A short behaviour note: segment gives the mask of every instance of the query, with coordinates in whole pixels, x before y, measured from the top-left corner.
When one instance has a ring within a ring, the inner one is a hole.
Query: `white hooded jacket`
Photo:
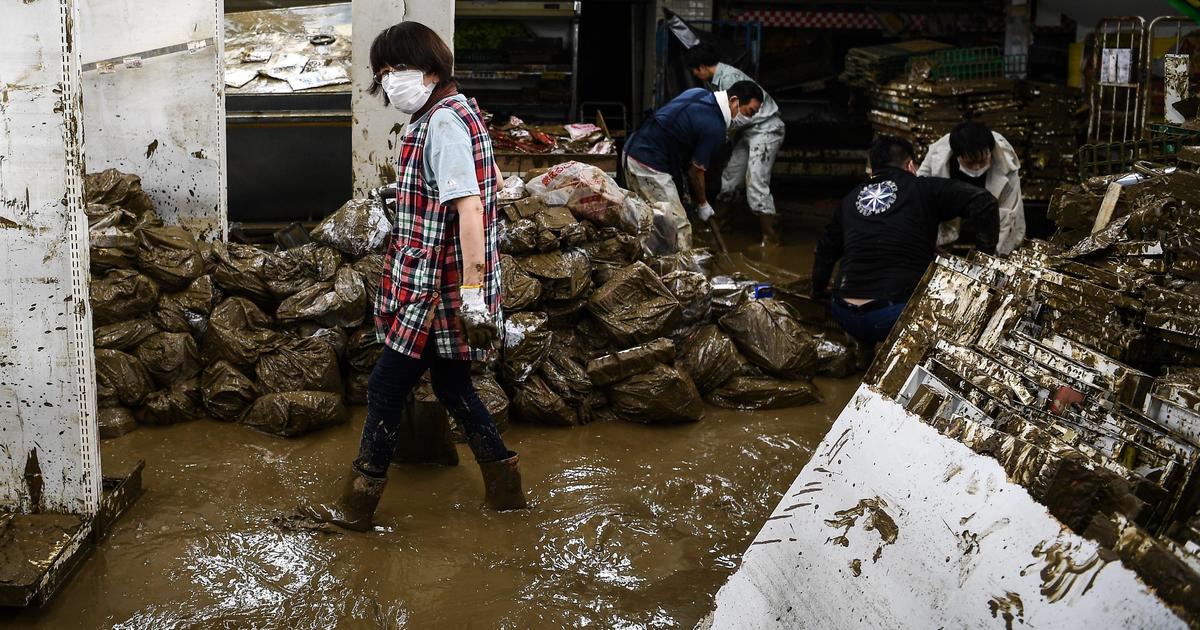
[[[997,253],[1005,255],[1014,250],[1024,239],[1026,231],[1023,202],[1020,186],[1019,161],[1012,145],[1001,135],[993,131],[995,146],[992,155],[992,163],[987,173],[985,187],[997,199],[999,207],[999,237],[997,245]],[[952,156],[948,133],[931,145],[917,172],[918,176],[950,177]],[[940,224],[938,244],[943,245],[954,242],[958,239],[959,233],[957,221]]]

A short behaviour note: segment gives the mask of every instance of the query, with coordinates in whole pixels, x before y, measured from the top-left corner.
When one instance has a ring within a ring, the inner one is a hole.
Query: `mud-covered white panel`
[[[417,21],[431,28],[452,48],[454,36],[454,3],[447,0],[355,0],[353,7],[353,58],[351,103],[353,115],[352,158],[354,173],[354,194],[359,197],[372,189],[396,180],[395,165],[399,140],[403,134],[410,117],[383,103],[380,95],[371,96],[365,92],[373,80],[369,63],[369,51],[374,38],[387,27],[403,21]]]
[[[82,204],[79,125],[79,63],[71,43],[74,5],[70,0],[6,3],[0,21],[0,305],[0,462],[0,511],[51,511],[90,515],[97,511],[100,477],[94,414],[94,373],[90,318],[87,305],[87,226]]]
[[[79,47],[83,62],[87,171],[92,172],[112,167],[142,176],[142,183],[165,222],[190,227],[201,239],[223,239],[227,224],[224,99],[221,63],[223,44],[222,6],[220,0],[178,0],[167,3],[150,0],[89,0],[80,5]]]
[[[936,432],[866,385],[860,388],[747,551],[740,567],[718,594],[711,628],[1034,628],[1093,627],[1182,628],[1187,626],[1119,562],[1102,560],[1098,544],[1069,532],[1022,488],[1009,482],[999,464]]]

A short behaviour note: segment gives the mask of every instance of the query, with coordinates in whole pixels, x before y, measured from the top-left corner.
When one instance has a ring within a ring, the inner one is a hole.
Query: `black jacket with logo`
[[[881,171],[845,197],[817,245],[812,277],[814,294],[822,294],[828,286],[835,264],[841,262],[833,294],[843,298],[906,301],[935,255],[939,223],[959,217],[963,219],[962,234],[985,253],[994,253],[999,233],[998,202],[987,190],[947,178],[917,176],[896,167]]]

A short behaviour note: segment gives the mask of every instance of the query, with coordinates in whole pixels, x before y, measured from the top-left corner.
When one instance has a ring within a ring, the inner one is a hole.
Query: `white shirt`
[[[722,90],[714,93],[718,105],[727,127],[731,124],[731,114],[727,92]]]

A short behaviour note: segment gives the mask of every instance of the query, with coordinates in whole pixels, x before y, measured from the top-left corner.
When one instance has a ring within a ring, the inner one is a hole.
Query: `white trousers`
[[[773,215],[776,211],[770,188],[772,169],[784,138],[785,126],[779,119],[773,119],[748,128],[741,133],[735,144],[730,158],[721,178],[721,198],[726,199],[734,197],[739,189],[744,188],[748,205],[751,211],[760,215]]]

